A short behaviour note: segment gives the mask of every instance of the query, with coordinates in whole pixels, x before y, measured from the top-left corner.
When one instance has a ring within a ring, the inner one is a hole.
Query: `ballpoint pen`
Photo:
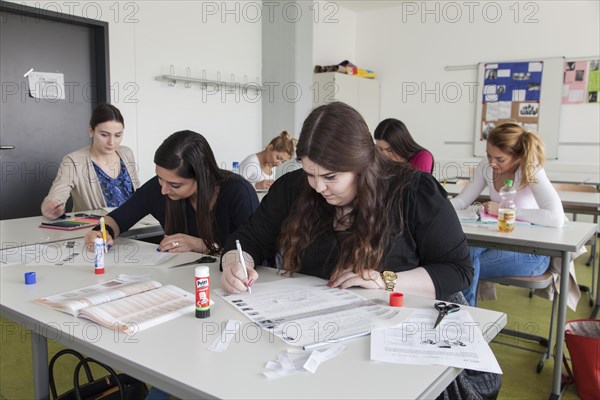
[[[104,217],[101,217],[100,219],[101,229],[101,233],[104,243],[104,248],[106,254],[108,250],[107,245],[107,238],[105,221]]]
[[[245,262],[241,245],[239,241],[240,240],[236,240],[236,245],[237,249],[240,259],[241,264],[242,264],[246,280],[248,278],[248,274],[247,269]],[[249,293],[251,294],[251,287],[249,286],[247,286],[248,292]]]

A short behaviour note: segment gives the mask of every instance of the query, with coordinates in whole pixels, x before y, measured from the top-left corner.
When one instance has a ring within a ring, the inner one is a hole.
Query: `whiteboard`
[[[478,63],[478,69],[479,99],[476,103],[476,111],[474,145],[474,156],[481,157],[486,155],[486,142],[487,130],[504,121],[514,119],[515,113],[523,117],[521,122],[536,127],[544,142],[547,159],[558,159],[558,152],[562,98],[564,65],[565,57],[554,57],[527,60]],[[535,67],[531,67],[531,79],[535,81],[535,76],[540,76],[535,68],[541,68],[541,82],[529,84],[529,89],[538,90],[537,94],[533,91],[527,91],[529,73],[523,77],[521,90],[515,91],[522,93],[523,98],[517,93],[513,93],[502,84],[492,88],[489,81],[499,75],[499,82],[502,82],[502,77],[515,76],[508,66],[521,67],[528,64]],[[492,71],[495,64],[498,68],[496,72]],[[506,101],[506,96],[513,96]]]

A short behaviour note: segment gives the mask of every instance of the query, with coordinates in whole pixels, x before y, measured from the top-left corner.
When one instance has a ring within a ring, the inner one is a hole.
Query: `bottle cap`
[[[507,186],[512,186],[513,184],[513,180],[505,180],[504,183]]]
[[[395,292],[391,292],[390,294],[390,298],[389,302],[390,306],[397,307],[402,307],[403,305],[403,300],[404,295],[401,293]]]
[[[196,309],[195,312],[195,317],[198,318],[206,318],[210,317],[210,309],[204,310],[200,310]]]
[[[34,272],[25,272],[24,276],[25,284],[27,285],[31,285],[36,283],[36,273]]]

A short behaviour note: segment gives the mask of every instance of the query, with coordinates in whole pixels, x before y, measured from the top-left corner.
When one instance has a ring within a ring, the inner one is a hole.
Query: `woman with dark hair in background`
[[[432,173],[434,162],[433,155],[427,150],[415,142],[407,128],[403,122],[393,118],[389,118],[379,123],[375,130],[374,136],[376,140],[376,144],[380,151],[390,159],[401,162],[406,162],[423,172]]]
[[[64,214],[67,200],[72,196],[73,200],[73,211],[80,211],[100,209],[104,207],[118,207],[128,199],[139,186],[137,170],[132,150],[127,147],[120,146],[124,131],[124,119],[120,111],[114,105],[104,103],[98,105],[93,111],[89,125],[89,134],[92,140],[92,144],[67,155],[62,160],[56,177],[48,194],[41,206],[42,215],[50,219],[56,219]]]
[[[149,214],[155,217],[164,229],[165,235],[159,246],[161,251],[180,252],[191,251],[214,255],[222,248],[228,235],[245,222],[258,206],[258,199],[255,191],[249,183],[240,176],[219,168],[209,144],[203,136],[193,131],[181,131],[173,134],[166,139],[157,150],[154,157],[156,176],[142,186],[129,200],[106,217],[106,225],[109,236],[109,243],[144,217]],[[86,234],[86,245],[93,246],[95,237],[100,237],[100,231],[94,230]]]

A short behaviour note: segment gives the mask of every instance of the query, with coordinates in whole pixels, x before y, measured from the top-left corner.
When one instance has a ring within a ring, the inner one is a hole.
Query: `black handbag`
[[[90,358],[85,358],[79,353],[70,349],[66,349],[60,351],[52,357],[49,367],[49,384],[52,398],[56,400],[94,400],[98,399],[107,400],[132,400],[145,399],[148,393],[147,386],[142,382],[126,374],[121,373],[117,374],[110,366]],[[55,363],[59,357],[69,353],[79,359],[74,371],[73,378],[73,388],[66,392],[60,395],[57,394],[53,371]],[[102,367],[107,370],[109,374],[101,378],[94,380],[89,364],[94,363]],[[81,368],[84,369],[88,382],[81,384],[79,376]]]

